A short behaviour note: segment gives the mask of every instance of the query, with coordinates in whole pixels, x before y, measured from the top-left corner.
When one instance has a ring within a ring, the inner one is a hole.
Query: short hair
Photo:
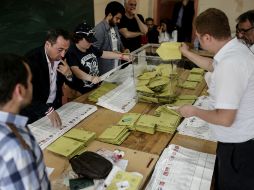
[[[199,33],[201,35],[208,34],[212,36],[216,39],[225,39],[231,36],[231,33],[229,24],[228,19],[225,13],[222,11],[218,9],[214,8],[209,8],[196,17],[194,24],[195,27],[198,34]]]
[[[112,16],[114,16],[119,13],[123,16],[125,14],[125,10],[124,6],[120,3],[116,1],[111,1],[113,2],[108,3],[105,9],[105,16],[108,16],[111,12]]]
[[[45,41],[49,41],[51,44],[55,44],[58,37],[61,36],[66,40],[70,40],[71,38],[71,37],[69,32],[62,29],[52,29],[48,31],[47,32],[47,33]]]
[[[26,67],[24,63],[26,62],[24,58],[20,56],[14,54],[6,53],[0,53],[0,105],[4,105],[5,104],[12,99],[12,94],[17,84],[21,84],[27,87],[28,72]]]
[[[247,20],[252,24],[250,25],[254,26],[254,10],[250,10],[248,11],[243,13],[236,19],[237,23],[241,23],[247,21]]]
[[[145,22],[150,21],[154,21],[154,19],[150,17],[149,17],[145,19]]]

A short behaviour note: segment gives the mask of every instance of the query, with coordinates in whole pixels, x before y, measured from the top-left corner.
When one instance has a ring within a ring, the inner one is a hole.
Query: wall
[[[213,8],[211,7],[217,8],[222,10],[226,13],[229,18],[231,29],[234,34],[235,30],[235,23],[236,25],[235,19],[242,13],[248,10],[253,9],[254,9],[254,5],[253,0],[228,0],[224,1],[220,0],[198,0],[198,14],[208,8]],[[137,9],[138,13],[142,14],[144,18],[150,17],[154,17],[153,12],[154,14],[154,5],[157,0],[137,0],[138,4],[138,5]],[[95,24],[96,24],[101,21],[104,17],[104,8],[105,10],[106,4],[111,1],[109,0],[94,0],[94,4],[95,10],[94,9],[95,17]],[[123,0],[116,0],[119,2],[123,3]]]
[[[199,0],[198,9],[198,14],[208,8],[217,8],[225,12],[229,19],[231,29],[232,33],[235,33],[236,18],[242,13],[248,10],[253,9],[254,9],[254,4],[253,0],[228,0],[224,1],[220,0]]]

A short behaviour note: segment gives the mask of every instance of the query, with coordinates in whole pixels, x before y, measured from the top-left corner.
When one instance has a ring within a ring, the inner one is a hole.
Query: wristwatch
[[[65,76],[67,80],[71,81],[72,79],[72,73],[69,73]]]

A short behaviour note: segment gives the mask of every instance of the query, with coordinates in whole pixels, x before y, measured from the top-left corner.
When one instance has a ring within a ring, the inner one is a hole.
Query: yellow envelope
[[[174,60],[181,59],[181,53],[179,49],[179,48],[181,44],[182,43],[176,42],[165,42],[160,45],[160,46],[156,51],[156,52],[160,57],[163,60]]]

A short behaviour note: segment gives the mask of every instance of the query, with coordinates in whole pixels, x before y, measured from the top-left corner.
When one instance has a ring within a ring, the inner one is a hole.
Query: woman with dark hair
[[[158,37],[159,43],[166,42],[173,42],[171,41],[176,42],[177,40],[177,32],[174,28],[172,22],[168,19],[162,19],[160,22],[160,26],[158,28],[159,35]]]

